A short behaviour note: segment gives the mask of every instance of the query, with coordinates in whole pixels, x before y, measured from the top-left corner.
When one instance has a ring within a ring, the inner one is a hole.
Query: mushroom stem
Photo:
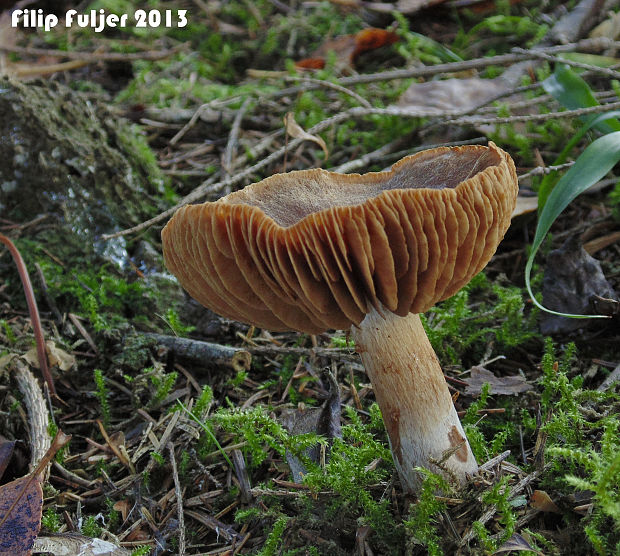
[[[351,331],[365,368],[372,384],[377,402],[381,410],[389,438],[395,464],[405,488],[412,491],[419,490],[421,477],[413,467],[423,467],[457,480],[461,484],[465,482],[468,475],[475,473],[478,467],[460,422],[437,357],[429,341],[418,314],[400,317],[386,309],[381,313],[373,308],[358,327],[352,326]]]

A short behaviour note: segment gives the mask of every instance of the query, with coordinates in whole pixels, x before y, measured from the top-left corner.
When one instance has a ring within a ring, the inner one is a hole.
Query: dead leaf
[[[287,134],[294,138],[312,141],[318,144],[322,149],[325,155],[325,159],[328,159],[329,154],[326,143],[321,137],[307,133],[295,120],[293,112],[287,112],[284,118],[284,122]]]
[[[0,444],[0,479],[3,475],[10,461],[13,454],[14,449],[16,442],[7,440],[3,438]]]
[[[0,487],[0,515],[4,521],[0,526],[0,556],[29,555],[41,526],[43,495],[40,481],[28,475],[15,480]]]
[[[113,509],[120,512],[123,521],[127,520],[126,519],[132,506],[127,498],[122,500],[118,501],[113,505]]]
[[[514,210],[512,214],[512,218],[533,212],[538,209],[538,196],[527,196],[518,195],[516,205]]]
[[[281,416],[282,423],[289,433],[296,435],[310,433],[315,433],[323,436],[328,439],[341,438],[341,421],[339,385],[331,373],[326,373],[330,384],[329,396],[320,408],[309,408],[284,411]],[[287,452],[286,457],[293,475],[293,481],[300,484],[307,471],[304,465],[299,458]],[[306,455],[313,461],[319,463],[321,455],[321,446],[316,446],[306,450]]]
[[[590,34],[590,38],[599,38],[604,37],[615,41],[620,35],[620,13],[612,13],[609,17],[594,28]]]
[[[375,28],[366,28],[353,35],[345,35],[336,37],[325,42],[308,58],[296,62],[296,67],[300,69],[322,69],[330,52],[336,53],[337,57],[336,65],[338,69],[344,69],[353,67],[358,56],[364,52],[376,49],[393,44],[399,40],[398,35],[392,31]]]
[[[56,345],[51,339],[46,342],[46,350],[50,367],[56,366],[63,371],[68,371],[74,366],[76,361],[74,356],[59,348]],[[31,366],[35,367],[39,366],[36,347],[33,347],[22,356]]]
[[[17,355],[16,354],[8,353],[8,354],[1,356],[0,357],[0,371],[3,371],[9,364]]]
[[[398,105],[422,116],[437,115],[446,112],[453,112],[460,113],[472,110],[482,105],[500,94],[510,90],[510,86],[503,78],[487,79],[475,77],[462,79],[454,78],[429,81],[420,83],[416,82],[412,83],[399,99]]]
[[[540,510],[544,512],[548,512],[561,514],[562,512],[556,504],[552,500],[548,494],[544,491],[540,490],[535,490],[532,495],[530,499],[530,503],[531,507]]]
[[[543,303],[547,308],[561,312],[577,314],[593,314],[592,301],[598,298],[607,298],[611,300],[618,300],[618,296],[604,275],[599,262],[588,254],[583,248],[578,236],[572,236],[558,249],[551,251],[548,256],[545,268],[543,284]],[[545,312],[541,316],[540,330],[544,335],[570,332],[586,326],[592,321],[588,319],[573,319],[550,314]]]
[[[534,549],[528,542],[525,538],[517,533],[515,533],[502,545],[492,554],[500,554],[509,552],[514,551],[531,551],[537,554],[542,554],[542,553]]]
[[[321,57],[316,57],[314,58],[307,58],[299,61],[294,64],[299,69],[307,69],[311,70],[324,69],[326,62],[325,58]]]
[[[490,390],[492,394],[507,395],[515,395],[531,389],[531,385],[527,383],[524,377],[517,375],[502,377],[495,376],[492,372],[481,366],[473,366],[470,371],[470,377],[463,380],[468,384],[465,392],[467,395],[476,396],[481,393],[482,386],[486,383],[490,383]]]

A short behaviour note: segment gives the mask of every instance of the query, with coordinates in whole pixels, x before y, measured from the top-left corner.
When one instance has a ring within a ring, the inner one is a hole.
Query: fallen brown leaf
[[[500,94],[510,90],[510,85],[501,78],[485,79],[474,77],[461,79],[455,78],[429,81],[420,83],[416,82],[412,83],[399,99],[398,105],[424,116],[449,112],[466,112],[474,109]]]
[[[475,396],[481,393],[482,386],[486,383],[490,383],[490,389],[492,394],[507,395],[515,395],[531,389],[531,385],[527,383],[524,377],[517,375],[502,377],[495,376],[492,372],[481,366],[474,366],[471,369],[469,378],[463,379],[467,384],[465,394]]]
[[[41,524],[43,497],[42,487],[39,480],[28,475],[17,479],[0,487],[0,515],[4,521],[0,527],[0,556],[29,555],[33,544],[38,534]]]
[[[529,551],[533,552],[537,554],[542,554],[531,546],[525,538],[517,533],[516,533],[503,544],[492,554],[501,554],[510,552],[515,551]]]
[[[540,510],[544,512],[548,512],[561,514],[562,512],[556,504],[552,500],[546,492],[542,490],[535,490],[532,495],[530,499],[530,505],[534,508]]]
[[[293,112],[287,112],[284,118],[284,122],[286,131],[291,137],[311,141],[317,143],[322,149],[325,155],[325,159],[328,159],[329,153],[325,141],[319,136],[307,133],[295,120]]]

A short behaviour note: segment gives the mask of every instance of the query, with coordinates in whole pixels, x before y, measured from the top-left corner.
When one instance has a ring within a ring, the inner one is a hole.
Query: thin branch
[[[315,84],[321,87],[329,88],[345,94],[355,99],[358,103],[367,108],[371,108],[371,103],[367,100],[357,93],[339,84],[324,80],[307,77],[288,76],[286,80],[302,81],[301,87],[306,88],[305,84],[310,83]]]
[[[537,58],[540,53],[552,54],[580,50],[592,50],[597,51],[620,46],[620,43],[601,37],[602,38],[586,39],[573,43],[550,47],[533,49],[518,53],[513,53],[456,62],[402,69],[376,73],[351,76],[340,79],[339,84],[343,86],[389,80],[422,77],[427,77],[444,73],[451,73],[483,68],[493,65],[506,65]],[[297,93],[301,91],[314,90],[318,89],[320,85],[308,84],[305,88],[296,87],[282,90],[277,93],[278,97]]]
[[[543,52],[539,52],[535,50],[528,50],[520,48],[514,48],[512,52],[521,53],[532,53],[535,58],[549,61],[555,63],[565,64],[569,66],[587,70],[587,71],[604,75],[616,79],[620,78],[620,72],[614,70],[609,68],[597,66],[559,57]]]
[[[222,160],[222,165],[226,178],[230,175],[232,170],[233,154],[237,146],[241,124],[243,118],[250,103],[250,97],[247,97],[237,112],[230,130],[228,141],[226,147]]]
[[[479,116],[471,116],[442,121],[428,127],[427,130],[437,126],[450,125],[460,125],[501,124],[521,122],[540,121],[544,121],[561,118],[571,118],[598,113],[602,113],[616,109],[620,109],[620,101],[606,104],[572,110],[559,111],[540,114],[520,115],[504,117],[490,118],[483,118]],[[399,115],[407,115],[403,113]]]
[[[538,166],[527,172],[518,176],[518,180],[520,181],[528,177],[540,175],[545,175],[550,173],[556,171],[571,167],[574,163],[573,161],[562,164],[553,166]]]
[[[177,469],[173,443],[169,442],[167,446],[170,456],[170,461],[172,469],[172,473],[174,482],[174,488],[177,507],[178,523],[179,534],[178,541],[178,552],[179,556],[183,556],[185,554],[186,548],[184,517],[183,502],[182,492]]]
[[[179,45],[171,49],[162,51],[150,51],[130,53],[124,53],[104,52],[100,53],[92,52],[67,51],[63,50],[23,47],[4,44],[0,45],[0,51],[36,56],[54,56],[89,62],[110,61],[128,61],[143,60],[154,61],[166,58],[180,51],[185,48],[184,44]]]

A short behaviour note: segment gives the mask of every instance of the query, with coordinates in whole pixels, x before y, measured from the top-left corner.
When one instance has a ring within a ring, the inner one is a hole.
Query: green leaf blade
[[[568,109],[574,110],[589,107],[598,106],[599,104],[587,83],[576,73],[564,64],[557,64],[553,75],[543,81],[542,85],[545,91],[552,96]],[[603,121],[597,122],[594,127],[602,133],[608,133],[620,131],[620,121],[614,118],[610,118]],[[584,116],[581,120],[588,122],[593,119],[593,116]]]
[[[620,130],[603,136],[597,139],[587,147],[574,164],[560,180],[550,194],[540,215],[530,255],[526,265],[525,276],[526,286],[534,304],[544,311],[561,316],[577,318],[609,318],[604,315],[575,315],[553,311],[542,306],[535,298],[531,289],[530,276],[534,258],[552,224],[563,210],[580,194],[596,183],[608,173],[620,159]]]

